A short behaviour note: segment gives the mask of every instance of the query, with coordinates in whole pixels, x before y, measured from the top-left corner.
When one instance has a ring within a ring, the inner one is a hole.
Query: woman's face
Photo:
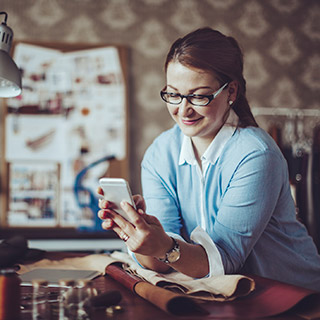
[[[229,102],[232,98],[230,92],[230,85],[206,106],[195,106],[191,104],[184,98],[179,105],[174,105],[167,103],[167,107],[170,114],[174,120],[179,126],[184,134],[192,138],[194,143],[197,141],[204,143],[208,146],[217,133],[220,129],[226,119],[226,114],[230,107]],[[172,93],[178,93],[182,95],[196,94],[203,95],[210,95],[216,92],[221,86],[213,74],[199,69],[189,68],[178,62],[170,62],[167,68],[167,85],[165,91]]]

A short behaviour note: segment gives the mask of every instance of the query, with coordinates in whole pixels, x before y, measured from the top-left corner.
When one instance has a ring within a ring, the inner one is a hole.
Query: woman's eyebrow
[[[209,89],[214,90],[209,86],[202,86],[194,88],[193,88],[189,90],[189,92],[193,92],[198,90],[201,89]],[[179,91],[178,89],[171,85],[167,84],[165,88],[167,89],[169,87],[174,90]]]
[[[172,86],[167,84],[165,88],[167,89],[169,87],[174,90],[178,91],[177,88],[176,88]]]

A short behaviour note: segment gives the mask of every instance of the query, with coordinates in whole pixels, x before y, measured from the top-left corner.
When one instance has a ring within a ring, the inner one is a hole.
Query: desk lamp
[[[13,37],[13,32],[11,28],[7,26],[7,16],[8,16],[6,12],[0,12],[0,15],[5,15],[4,21],[0,26],[0,97],[7,98],[18,96],[21,92],[21,75],[19,70],[17,66],[13,60],[9,55],[12,43]]]

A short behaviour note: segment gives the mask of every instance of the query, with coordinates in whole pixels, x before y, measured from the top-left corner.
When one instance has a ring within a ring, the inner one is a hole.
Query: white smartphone
[[[104,199],[109,201],[114,204],[114,210],[128,220],[127,214],[121,209],[120,202],[125,201],[132,205],[136,210],[135,204],[133,200],[131,191],[128,183],[125,179],[119,178],[102,178],[98,181],[104,193]]]

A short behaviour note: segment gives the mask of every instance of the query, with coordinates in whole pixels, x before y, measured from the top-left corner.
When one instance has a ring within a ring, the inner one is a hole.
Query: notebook
[[[32,280],[38,279],[42,279],[48,281],[48,286],[59,286],[59,280],[63,279],[74,280],[78,280],[83,279],[90,280],[95,278],[101,274],[101,272],[93,270],[81,270],[59,269],[46,269],[39,268],[32,270],[20,275],[21,285],[26,286],[32,286]]]

